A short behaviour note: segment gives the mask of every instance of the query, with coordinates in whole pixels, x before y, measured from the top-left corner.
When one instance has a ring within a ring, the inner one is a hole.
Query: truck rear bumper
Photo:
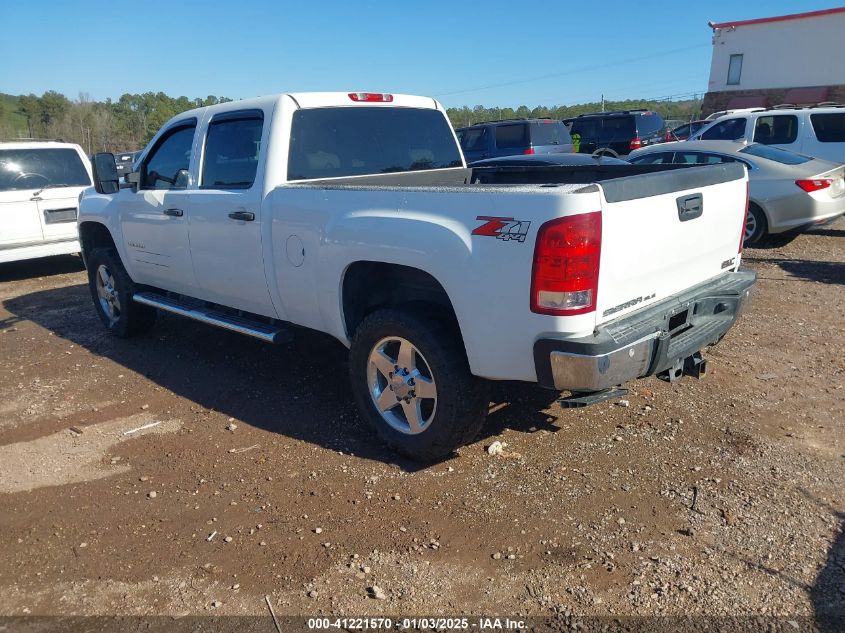
[[[547,388],[584,392],[606,389],[636,378],[656,374],[676,366],[706,346],[717,343],[731,327],[741,313],[756,277],[753,271],[742,269],[724,275],[620,319],[599,326],[591,337],[576,340],[540,339],[534,344],[534,360],[539,384]]]

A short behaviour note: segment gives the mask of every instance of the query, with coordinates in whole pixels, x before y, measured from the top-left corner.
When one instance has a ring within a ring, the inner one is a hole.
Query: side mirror
[[[114,156],[112,153],[98,153],[94,155],[92,164],[94,185],[96,192],[103,194],[113,194],[118,192],[119,188],[119,177]]]
[[[187,189],[191,183],[190,182],[190,175],[188,169],[180,169],[176,174],[174,180],[174,189]]]
[[[140,182],[140,172],[135,171],[127,173],[124,177],[124,182],[129,185],[134,189],[137,190]]]

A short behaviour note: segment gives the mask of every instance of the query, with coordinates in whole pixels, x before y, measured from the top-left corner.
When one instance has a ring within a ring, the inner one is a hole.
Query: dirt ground
[[[523,384],[497,384],[489,423],[481,437],[446,462],[422,468],[396,458],[382,447],[358,418],[348,389],[344,347],[318,334],[299,333],[292,344],[276,347],[175,317],[163,317],[151,336],[125,341],[108,336],[94,313],[80,261],[70,256],[0,267],[0,615],[49,614],[267,614],[266,594],[278,615],[293,614],[764,614],[816,617],[845,607],[845,220],[785,244],[746,250],[745,261],[760,276],[750,308],[720,345],[710,351],[707,378],[668,384],[653,378],[636,382],[625,403],[605,403],[582,410],[562,410],[551,393]],[[507,443],[503,455],[490,456],[485,449],[494,439]]]

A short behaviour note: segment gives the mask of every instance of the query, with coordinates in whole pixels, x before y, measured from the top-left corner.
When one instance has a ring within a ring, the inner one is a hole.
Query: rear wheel
[[[354,395],[361,413],[382,439],[403,455],[418,461],[433,461],[448,456],[457,448],[471,441],[484,425],[489,403],[489,384],[471,374],[460,338],[448,322],[433,318],[425,318],[398,309],[383,309],[368,316],[357,329],[350,353],[350,376]]]
[[[756,245],[767,234],[767,222],[765,214],[760,207],[753,203],[749,203],[747,213],[744,237],[743,246],[750,247]]]
[[[89,287],[96,310],[101,320],[112,333],[119,337],[124,338],[148,332],[155,323],[157,312],[154,308],[136,303],[131,299],[135,291],[135,286],[124,268],[116,250],[109,248],[98,248],[91,251],[87,259]]]

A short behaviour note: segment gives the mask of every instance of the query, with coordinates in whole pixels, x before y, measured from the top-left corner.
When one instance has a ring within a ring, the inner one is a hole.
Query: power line
[[[701,44],[693,46],[663,51],[644,56],[619,60],[598,65],[585,67],[517,80],[512,81],[486,85],[468,89],[446,92],[435,93],[435,97],[439,97],[477,92],[490,89],[528,83],[545,79],[564,76],[623,65],[655,58],[667,55],[711,46],[708,44]]]

